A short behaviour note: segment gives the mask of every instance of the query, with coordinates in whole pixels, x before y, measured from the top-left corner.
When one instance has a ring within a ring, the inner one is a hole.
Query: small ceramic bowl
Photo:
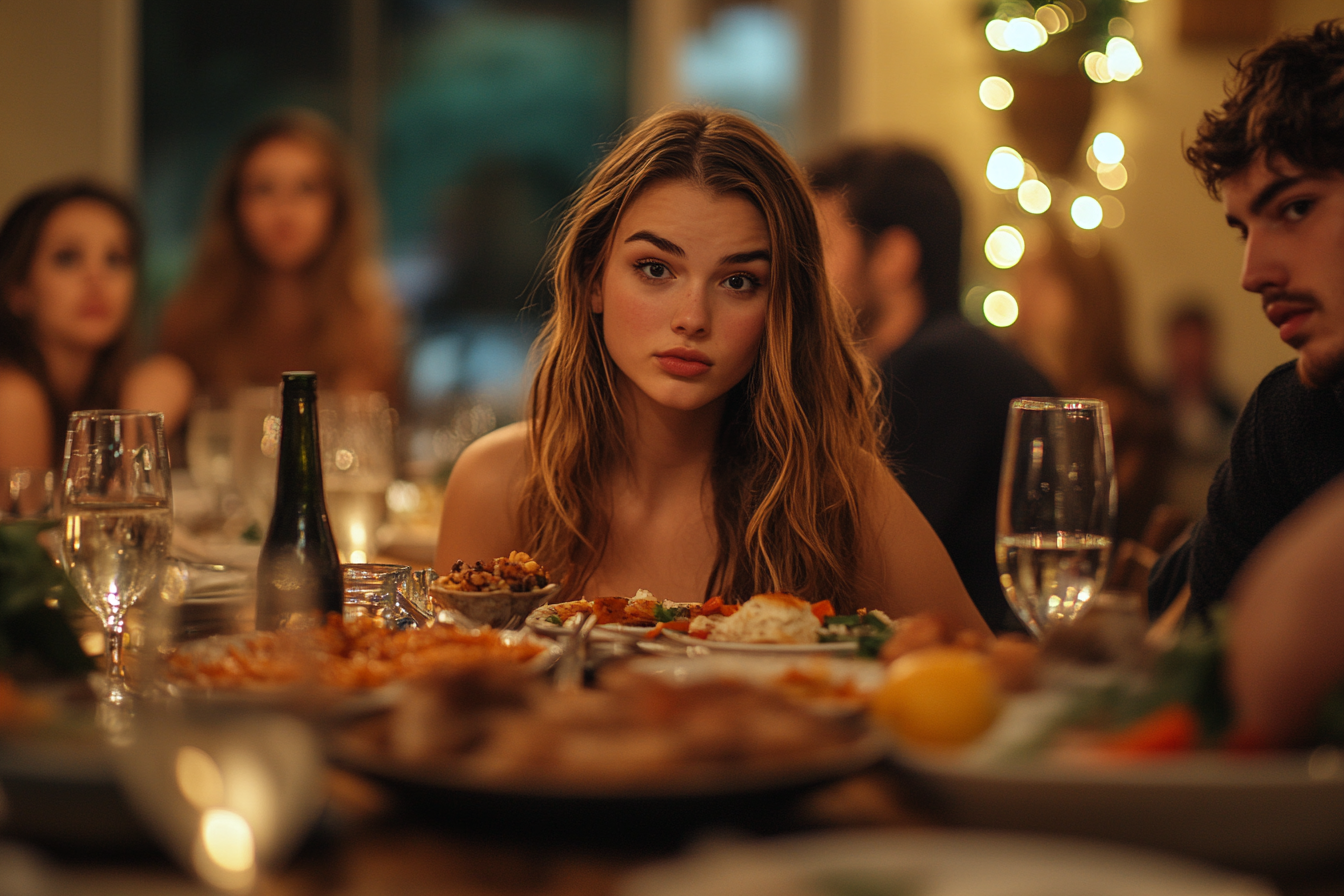
[[[429,587],[429,599],[435,609],[446,608],[463,618],[477,625],[487,625],[497,628],[505,627],[512,618],[524,619],[535,609],[547,603],[559,590],[559,583],[554,583],[542,588],[523,592],[501,591],[488,591],[470,592],[445,588],[437,581]]]

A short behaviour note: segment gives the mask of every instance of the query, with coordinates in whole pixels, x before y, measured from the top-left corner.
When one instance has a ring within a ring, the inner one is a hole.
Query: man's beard
[[[1296,368],[1299,379],[1304,386],[1310,389],[1323,389],[1330,388],[1344,381],[1344,353],[1339,353],[1319,363],[1309,367],[1306,355],[1299,355]]]

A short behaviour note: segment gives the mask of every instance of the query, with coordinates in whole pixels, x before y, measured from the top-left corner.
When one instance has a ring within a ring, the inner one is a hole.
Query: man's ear
[[[888,228],[878,235],[869,256],[869,272],[873,283],[883,293],[904,290],[917,283],[922,257],[921,246],[915,234],[906,227],[894,226]]]

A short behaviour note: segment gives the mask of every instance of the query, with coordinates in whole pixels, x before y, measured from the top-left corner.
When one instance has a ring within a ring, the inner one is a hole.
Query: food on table
[[[703,633],[708,640],[748,643],[791,644],[817,643],[820,638],[821,620],[813,613],[811,604],[793,595],[782,593],[767,593],[753,596],[731,615],[699,615],[692,621],[689,630],[692,635]]]
[[[704,605],[692,603],[677,603],[661,600],[646,590],[640,588],[632,598],[615,596],[576,600],[542,606],[529,614],[528,623],[539,626],[560,626],[579,613],[595,615],[598,625],[644,627],[654,634],[665,626],[684,631],[694,613],[701,612]]]
[[[550,584],[546,570],[525,552],[513,551],[506,557],[495,558],[488,567],[482,560],[470,565],[460,559],[434,582],[442,590],[471,592],[502,591],[524,592],[538,590]]]
[[[970,630],[955,631],[946,619],[936,614],[924,613],[901,619],[893,634],[881,648],[879,656],[884,662],[893,663],[909,653],[938,646],[955,646],[984,653],[996,675],[1000,688],[1006,692],[1024,692],[1036,687],[1041,648],[1027,636],[1011,633],[991,638]]]
[[[871,708],[872,715],[908,743],[926,747],[951,747],[964,745],[983,734],[997,718],[1003,700],[996,675],[986,655],[975,649],[955,646],[930,646],[904,654],[891,665],[887,680],[874,696]]]
[[[240,688],[308,683],[342,689],[377,687],[396,680],[413,679],[445,670],[497,665],[520,666],[543,651],[537,644],[505,642],[495,631],[468,632],[446,625],[393,631],[371,617],[358,617],[346,623],[338,614],[329,614],[326,624],[320,628],[283,630],[209,639],[178,647],[167,659],[167,677],[175,683],[205,688]]]
[[[661,787],[743,771],[785,767],[850,749],[865,736],[863,726],[854,719],[819,715],[797,706],[781,695],[733,680],[679,685],[617,670],[603,676],[596,688],[555,691],[498,666],[457,670],[415,682],[390,714],[367,723],[364,729],[378,751],[409,765],[444,769],[478,782],[514,786],[534,784],[596,788]]]

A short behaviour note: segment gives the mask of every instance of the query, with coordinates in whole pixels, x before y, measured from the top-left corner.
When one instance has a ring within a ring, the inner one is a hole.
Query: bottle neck
[[[277,508],[296,508],[313,505],[323,506],[323,486],[315,391],[304,384],[285,383],[277,478]]]

